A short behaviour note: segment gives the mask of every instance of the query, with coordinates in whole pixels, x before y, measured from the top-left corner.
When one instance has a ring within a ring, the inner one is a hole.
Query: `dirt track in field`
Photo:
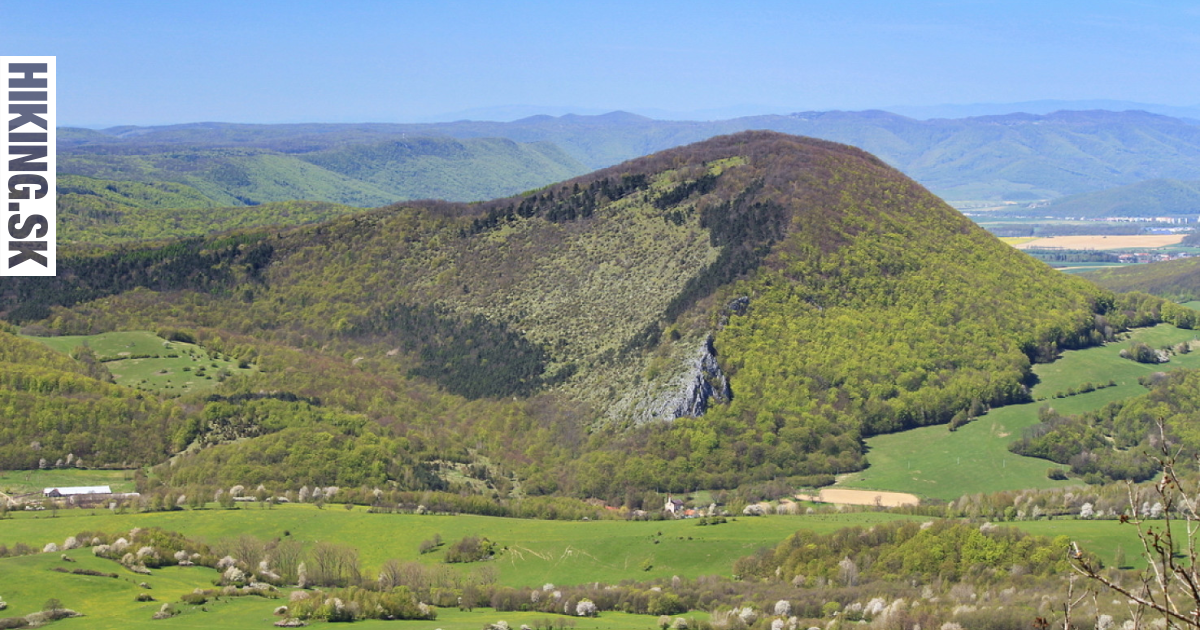
[[[1039,238],[1014,245],[1017,249],[1043,248],[1085,249],[1156,248],[1178,244],[1185,236],[1181,234],[1175,235],[1114,235],[1110,236],[1090,235],[1066,236]]]
[[[797,499],[837,504],[860,505],[879,505],[885,507],[894,507],[919,504],[919,498],[914,495],[906,493],[881,491],[832,488],[821,489],[818,495],[808,495],[800,494],[796,495]]]

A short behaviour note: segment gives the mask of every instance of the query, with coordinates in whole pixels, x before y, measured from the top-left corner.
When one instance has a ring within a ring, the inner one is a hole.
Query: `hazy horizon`
[[[211,121],[246,123],[333,122],[427,122],[466,112],[522,107],[649,113],[650,117],[713,119],[758,113],[882,109],[890,111],[1049,101],[1105,101],[1160,104],[1166,109],[1200,109],[1200,48],[1200,7],[1171,3],[1110,2],[1037,4],[1030,2],[799,3],[761,2],[735,6],[708,1],[682,6],[632,2],[496,4],[470,0],[433,5],[415,2],[195,2],[161,3],[139,0],[113,6],[72,0],[56,3],[53,17],[17,10],[13,0],[0,0],[6,19],[0,23],[0,54],[58,56],[59,122],[72,126],[156,125]]]

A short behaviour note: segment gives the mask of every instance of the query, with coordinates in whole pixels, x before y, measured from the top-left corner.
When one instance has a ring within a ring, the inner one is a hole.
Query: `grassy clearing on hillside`
[[[1046,404],[1065,414],[1075,414],[1100,408],[1111,402],[1144,393],[1145,389],[1137,382],[1139,377],[1158,371],[1200,367],[1200,352],[1174,356],[1167,364],[1147,365],[1120,358],[1118,353],[1134,341],[1141,341],[1155,348],[1195,339],[1197,332],[1160,324],[1156,327],[1136,330],[1128,339],[1085,350],[1065,352],[1058,361],[1033,367],[1040,380],[1033,390],[1034,396],[1046,400],[996,409],[951,433],[946,426],[932,426],[894,434],[876,436],[867,440],[870,468],[847,476],[839,483],[845,487],[912,492],[922,496],[952,500],[964,494],[1028,488],[1043,488],[1077,484],[1078,480],[1054,481],[1047,478],[1047,468],[1060,466],[1045,460],[1022,457],[1009,452],[1008,445],[1021,436],[1021,431],[1038,422],[1037,411]],[[1053,398],[1054,394],[1086,383],[1105,384],[1111,379],[1118,385],[1066,398]]]
[[[0,593],[10,605],[0,616],[18,616],[41,610],[44,602],[52,596],[61,600],[64,606],[85,614],[85,618],[71,621],[70,625],[81,628],[122,628],[135,626],[108,625],[101,621],[108,617],[121,617],[125,624],[142,618],[148,622],[164,601],[178,601],[180,597],[196,588],[212,588],[212,580],[217,577],[216,571],[205,567],[172,567],[154,570],[152,576],[142,576],[129,571],[116,562],[92,556],[91,549],[80,549],[66,553],[77,562],[69,563],[60,560],[60,553],[46,553],[0,560],[5,578]],[[54,566],[70,570],[85,569],[118,574],[117,578],[68,574],[53,572]],[[149,592],[158,602],[136,603],[134,598],[141,592]],[[137,586],[144,580],[153,587],[148,591]]]
[[[1115,560],[1115,555],[1118,547],[1122,548],[1126,557],[1126,567],[1146,568],[1147,564],[1141,556],[1143,547],[1137,536],[1134,526],[1113,520],[1095,520],[1055,519],[1050,520],[1022,521],[1018,523],[1011,523],[1020,529],[1031,534],[1053,537],[1063,535],[1068,536],[1086,550],[1098,554],[1106,566],[1112,566]],[[1182,528],[1173,528],[1173,532],[1183,538]]]
[[[40,470],[0,471],[0,492],[12,494],[22,494],[32,492],[38,492],[51,487],[109,485],[114,492],[122,493],[135,491],[134,470],[90,470],[68,469],[47,469]]]
[[[27,337],[68,355],[77,347],[85,345],[89,346],[113,376],[117,384],[171,396],[212,389],[227,375],[253,373],[253,366],[240,367],[236,361],[210,354],[206,349],[198,345],[176,341],[167,341],[148,331],[125,331],[86,336]]]
[[[540,521],[464,515],[445,516],[369,513],[361,506],[347,512],[342,506],[328,505],[323,510],[307,505],[281,505],[271,510],[251,506],[232,511],[218,509],[122,515],[102,510],[62,510],[56,518],[44,513],[17,513],[0,524],[0,544],[24,543],[39,549],[49,542],[59,543],[82,531],[123,532],[135,527],[159,527],[210,541],[249,534],[266,539],[283,536],[286,531],[297,540],[341,542],[358,548],[364,571],[371,576],[388,558],[441,563],[445,548],[421,556],[418,544],[438,534],[449,543],[467,536],[484,536],[508,549],[495,559],[499,583],[512,586],[539,586],[545,583],[578,584],[595,581],[616,583],[624,579],[646,579],[730,574],[735,559],[754,553],[759,547],[771,547],[800,528],[826,533],[849,525],[869,524],[906,517],[876,512],[796,516],[746,517],[715,526],[698,526],[696,520],[626,522],[622,521]],[[648,560],[652,569],[642,570]]]

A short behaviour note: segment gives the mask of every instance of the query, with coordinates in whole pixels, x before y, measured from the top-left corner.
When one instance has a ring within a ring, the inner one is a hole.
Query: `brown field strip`
[[[1013,245],[1018,249],[1045,248],[1078,249],[1082,250],[1093,249],[1156,248],[1175,245],[1182,241],[1185,235],[1180,234],[1174,235],[1115,235],[1111,236],[1091,235],[1062,236],[1039,238]]]
[[[816,495],[797,494],[796,498],[803,500],[815,501],[838,504],[859,505],[878,505],[884,507],[896,507],[906,505],[919,505],[919,498],[914,495],[906,493],[881,491],[828,488],[822,490]]]

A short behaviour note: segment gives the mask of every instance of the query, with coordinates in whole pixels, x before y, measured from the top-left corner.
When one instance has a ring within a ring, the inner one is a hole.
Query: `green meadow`
[[[838,483],[843,487],[910,492],[919,496],[951,500],[966,494],[1030,488],[1045,488],[1075,484],[1079,481],[1055,481],[1047,478],[1047,469],[1060,466],[1050,461],[1014,455],[1007,450],[1010,443],[1022,436],[1022,431],[1038,422],[1038,409],[1047,404],[1063,414],[1075,414],[1098,409],[1111,402],[1145,393],[1137,379],[1154,372],[1186,368],[1200,368],[1200,352],[1173,356],[1167,364],[1147,365],[1118,357],[1121,350],[1138,340],[1156,348],[1196,339],[1198,333],[1165,324],[1137,330],[1123,340],[1084,350],[1064,352],[1058,361],[1033,367],[1039,381],[1032,391],[1036,402],[997,408],[951,433],[944,424],[866,439],[870,465],[866,470],[846,476]],[[1088,383],[1102,385],[1115,380],[1116,386],[1063,398],[1054,398],[1055,394]]]
[[[0,491],[9,494],[22,494],[42,491],[46,488],[70,486],[87,486],[108,485],[115,493],[135,492],[134,470],[102,470],[52,469],[42,470],[0,471]]]
[[[20,616],[40,610],[50,596],[59,599],[64,607],[83,613],[83,617],[62,620],[53,624],[55,628],[89,630],[128,630],[174,628],[188,629],[231,628],[269,628],[278,618],[271,614],[276,607],[287,603],[288,589],[283,589],[279,600],[256,597],[222,598],[197,606],[183,605],[179,598],[195,589],[211,589],[218,572],[205,567],[166,567],[154,570],[151,576],[134,574],[115,562],[93,557],[89,548],[66,553],[77,562],[65,563],[57,552],[0,560],[0,593],[10,606],[0,616]],[[414,630],[477,630],[485,624],[505,620],[514,628],[551,616],[540,612],[497,612],[487,608],[477,608],[470,612],[441,607],[434,621],[364,621],[355,623],[354,627]],[[657,627],[657,617],[613,612],[606,612],[592,619],[574,619],[577,630],[648,630]],[[54,573],[55,566],[70,570],[80,568],[118,574],[117,578]],[[181,613],[177,616],[162,620],[151,619],[163,604],[169,602]],[[135,598],[142,593],[151,595],[155,601],[138,603]],[[687,617],[708,618],[706,613],[688,613]],[[144,582],[151,588],[138,586]]]
[[[215,355],[199,345],[177,341],[167,341],[148,331],[124,331],[85,336],[27,337],[68,355],[77,347],[87,345],[113,376],[116,384],[172,396],[211,389],[226,376],[251,372],[254,367],[239,367],[238,363],[225,357]]]
[[[737,518],[721,525],[699,526],[696,520],[652,521],[542,521],[466,515],[452,516],[368,513],[361,505],[348,511],[343,506],[281,505],[271,510],[245,503],[237,510],[210,509],[138,514],[114,514],[107,510],[60,510],[55,517],[47,512],[19,512],[0,522],[0,543],[10,547],[19,542],[40,549],[51,541],[61,545],[66,538],[84,531],[123,532],[135,527],[159,527],[209,542],[250,534],[266,540],[287,535],[304,542],[333,541],[357,547],[364,572],[372,574],[389,558],[441,563],[445,548],[421,556],[418,544],[439,534],[447,544],[468,536],[486,537],[507,549],[494,560],[500,583],[512,586],[539,586],[545,583],[576,584],[597,581],[615,583],[627,578],[645,579],[729,574],[735,559],[754,553],[760,547],[774,545],[801,528],[827,533],[846,526],[876,523],[906,517],[880,512]]]
[[[865,526],[906,516],[872,511],[790,516],[745,517],[715,526],[700,526],[693,520],[663,521],[536,521],[462,515],[457,516],[370,514],[365,509],[306,505],[283,505],[273,509],[249,507],[233,510],[208,509],[167,513],[116,514],[106,511],[64,510],[52,517],[49,513],[18,513],[0,523],[0,544],[24,543],[40,547],[83,531],[123,532],[133,527],[162,527],[211,541],[247,533],[266,538],[288,535],[307,542],[328,541],[349,544],[359,550],[365,575],[371,576],[386,558],[440,563],[443,551],[420,555],[417,543],[438,533],[448,542],[467,535],[484,535],[504,548],[493,562],[499,583],[515,586],[563,585],[706,575],[729,575],[734,559],[774,545],[800,528],[825,533],[856,524]],[[274,621],[271,610],[287,601],[257,597],[223,598],[200,607],[178,604],[180,597],[196,588],[211,588],[217,572],[203,567],[162,567],[148,576],[136,575],[114,562],[97,558],[86,548],[66,552],[76,563],[63,562],[60,552],[0,559],[0,595],[10,606],[1,616],[23,615],[40,609],[50,596],[87,616],[56,622],[55,627],[97,630],[136,628],[262,628]],[[1015,523],[1023,531],[1050,536],[1068,535],[1109,562],[1118,544],[1137,565],[1137,542],[1133,528],[1110,521],[1059,519]],[[471,612],[440,608],[437,621],[360,622],[366,627],[473,630],[502,619],[514,627],[547,617],[544,613],[500,613],[482,607]],[[640,630],[656,627],[658,618],[607,612],[594,619],[576,619],[578,629]],[[53,567],[90,569],[119,575],[115,578],[52,573]],[[163,602],[176,602],[180,616],[152,622],[150,618]],[[134,601],[139,593],[149,593],[158,601],[145,603]]]
[[[55,516],[47,512],[19,512],[0,522],[0,543],[10,546],[20,542],[39,548],[85,531],[125,532],[134,527],[161,527],[211,542],[248,533],[263,538],[290,536],[308,543],[327,541],[351,545],[358,549],[364,574],[371,577],[386,559],[441,563],[445,548],[421,556],[418,543],[439,534],[448,543],[469,535],[486,536],[504,548],[493,562],[499,583],[514,586],[540,586],[548,582],[562,585],[707,575],[729,575],[734,561],[763,547],[771,547],[801,528],[827,533],[843,527],[909,517],[877,512],[739,518],[716,526],[699,526],[695,520],[663,521],[543,521],[460,515],[371,514],[361,507],[327,506],[323,509],[307,505],[280,505],[273,509],[243,506],[236,510],[207,509],[164,513],[118,514],[105,510],[61,510]],[[177,605],[182,614],[167,620],[150,621],[163,602],[174,602],[195,588],[211,588],[216,572],[202,567],[162,567],[149,576],[135,575],[114,562],[96,558],[86,548],[67,552],[77,563],[62,562],[59,552],[0,559],[0,595],[10,606],[0,616],[22,615],[37,611],[50,596],[87,616],[56,622],[55,627],[105,630],[133,628],[269,628],[273,608],[287,601],[249,597],[210,602],[204,608]],[[544,613],[496,612],[484,608],[467,612],[440,608],[437,621],[361,622],[354,627],[372,627],[473,630],[502,619],[514,627],[548,617]],[[608,612],[595,619],[576,619],[578,629],[642,630],[657,627],[657,618]],[[120,574],[117,578],[71,575],[51,572],[57,566],[69,569],[83,568]],[[148,592],[159,601],[140,604],[133,599],[141,592]],[[453,565],[466,571],[482,565]],[[137,586],[142,580],[152,587],[148,591]]]

